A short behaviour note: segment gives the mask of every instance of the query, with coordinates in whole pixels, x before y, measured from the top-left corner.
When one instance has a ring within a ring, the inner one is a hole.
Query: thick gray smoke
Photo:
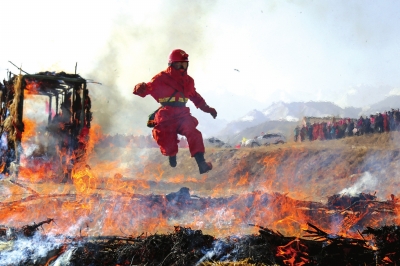
[[[211,46],[205,35],[206,17],[212,8],[214,1],[189,2],[185,1],[164,1],[163,3],[141,17],[134,17],[126,15],[119,16],[115,22],[110,38],[92,73],[85,77],[102,83],[102,85],[90,84],[90,88],[94,115],[94,121],[102,126],[103,132],[111,134],[132,134],[149,134],[150,130],[145,127],[148,115],[159,106],[149,95],[143,99],[131,93],[136,83],[150,81],[153,76],[167,67],[167,61],[170,51],[177,48],[186,50],[190,55],[189,59],[193,60],[200,57]],[[189,67],[189,74],[193,68]],[[139,5],[131,8],[140,8]]]

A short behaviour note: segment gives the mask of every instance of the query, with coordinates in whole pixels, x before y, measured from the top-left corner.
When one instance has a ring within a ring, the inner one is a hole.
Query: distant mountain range
[[[322,117],[333,116],[355,118],[368,115],[391,110],[400,108],[400,96],[390,96],[379,102],[373,105],[361,108],[353,107],[342,108],[331,102],[294,102],[290,103],[278,102],[272,104],[268,107],[260,111],[255,109],[249,112],[240,118],[227,123],[221,130],[213,135],[231,143],[235,143],[243,137],[249,138],[258,135],[262,132],[279,132],[286,135],[291,134],[293,129],[304,116],[313,117]]]
[[[392,95],[377,103],[363,109],[366,109],[359,113],[361,114],[359,115],[366,115],[375,114],[378,112],[382,112],[389,111],[392,109],[396,109],[396,110],[400,108],[400,95]]]

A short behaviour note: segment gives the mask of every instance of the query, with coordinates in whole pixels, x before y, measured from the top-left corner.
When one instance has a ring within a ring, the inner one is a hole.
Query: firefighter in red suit
[[[178,134],[185,136],[188,142],[190,152],[192,157],[194,157],[198,165],[200,174],[206,173],[212,169],[212,164],[205,161],[204,156],[205,149],[201,132],[196,128],[198,124],[197,119],[190,114],[190,110],[186,105],[189,98],[196,107],[207,113],[210,113],[215,120],[217,113],[215,109],[208,106],[200,94],[196,91],[193,78],[187,74],[189,60],[186,52],[180,49],[176,49],[171,52],[169,56],[168,68],[153,77],[151,81],[147,83],[139,83],[134,87],[133,94],[143,97],[150,95],[162,105],[155,115],[155,125],[152,131],[153,136],[160,148],[162,154],[169,157],[169,162],[172,168],[177,165],[176,156],[178,152]]]

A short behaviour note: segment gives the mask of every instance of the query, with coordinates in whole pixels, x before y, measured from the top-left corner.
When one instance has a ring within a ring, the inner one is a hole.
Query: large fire
[[[176,225],[198,229],[218,237],[256,233],[259,226],[265,226],[277,232],[279,236],[293,236],[292,240],[278,247],[275,255],[281,257],[285,265],[306,265],[309,261],[307,247],[299,240],[313,223],[316,236],[335,239],[346,237],[360,239],[360,228],[399,223],[399,208],[396,194],[388,194],[391,183],[379,192],[389,197],[377,200],[375,194],[361,193],[355,196],[333,195],[337,192],[323,186],[322,178],[329,174],[337,186],[349,187],[361,180],[369,178],[368,169],[361,170],[351,176],[348,170],[329,163],[335,160],[334,156],[322,154],[307,160],[302,155],[308,152],[304,145],[295,146],[291,143],[250,158],[251,149],[225,151],[224,158],[229,158],[229,168],[224,161],[213,169],[228,169],[218,175],[208,174],[199,176],[193,167],[191,173],[176,172],[172,174],[166,164],[151,158],[159,151],[155,148],[146,149],[136,146],[131,142],[122,149],[112,145],[106,147],[98,145],[107,137],[102,132],[100,126],[92,123],[90,129],[84,126],[77,138],[78,152],[72,152],[62,145],[50,146],[56,141],[34,120],[23,117],[24,130],[21,141],[22,151],[16,174],[3,176],[1,192],[0,215],[0,224],[20,227],[33,222],[55,220],[52,224],[45,223],[41,225],[47,234],[76,237],[89,236],[138,236],[144,233],[167,233]],[[27,81],[27,89],[33,93],[40,89],[40,83]],[[317,159],[325,156],[328,164],[320,166]],[[321,196],[329,197],[327,203],[315,199]],[[67,123],[59,123],[61,130]],[[327,235],[327,231],[336,235]],[[366,236],[363,241],[369,240]]]
[[[117,160],[99,161],[94,150],[97,142],[103,138],[99,125],[93,125],[89,135],[85,160],[72,166],[72,181],[67,183],[60,183],[60,178],[69,164],[67,159],[62,165],[61,161],[64,156],[62,149],[58,151],[59,160],[49,162],[22,157],[19,176],[3,195],[0,223],[17,226],[53,217],[57,224],[46,229],[56,234],[67,233],[73,235],[79,234],[96,235],[110,235],[139,234],[143,232],[167,232],[173,226],[177,224],[203,230],[217,236],[223,236],[256,232],[248,223],[266,225],[286,235],[301,237],[307,227],[307,222],[311,221],[323,229],[343,235],[354,236],[359,233],[351,228],[357,224],[376,226],[388,221],[397,222],[398,216],[377,211],[372,214],[368,208],[373,207],[373,201],[366,201],[363,206],[357,209],[348,202],[349,209],[336,211],[324,209],[322,205],[311,202],[296,200],[285,195],[274,192],[273,187],[280,182],[278,175],[280,158],[267,155],[259,160],[265,165],[265,174],[268,178],[258,188],[256,192],[240,193],[221,200],[209,201],[189,197],[179,202],[182,206],[173,205],[165,196],[157,196],[150,194],[152,183],[165,182],[172,184],[189,183],[203,185],[207,183],[209,176],[205,175],[198,179],[180,174],[165,177],[162,165],[153,164],[151,169],[145,168],[140,172]],[[238,172],[242,172],[243,168],[240,163],[227,178],[221,178],[210,194],[215,199],[227,189],[233,192],[240,192],[243,187],[249,187],[254,181],[248,172],[234,176]],[[35,125],[33,121],[25,120],[26,134],[21,144],[26,149],[33,143]],[[309,198],[306,193],[300,190],[296,193],[304,199]],[[392,211],[398,213],[397,204],[393,201]],[[136,178],[125,178],[135,172]],[[129,153],[136,152],[127,147],[125,151]]]

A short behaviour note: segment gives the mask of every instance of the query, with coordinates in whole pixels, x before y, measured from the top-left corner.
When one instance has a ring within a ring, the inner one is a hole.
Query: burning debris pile
[[[155,234],[149,235],[142,233],[137,235],[129,234],[133,231],[121,231],[124,235],[104,236],[93,236],[85,235],[85,230],[79,229],[79,236],[74,236],[41,234],[38,230],[43,227],[57,226],[57,219],[47,219],[37,224],[22,226],[20,229],[0,226],[0,265],[158,265],[218,265],[215,263],[225,263],[242,261],[243,265],[386,265],[398,263],[400,259],[400,227],[393,225],[372,227],[366,226],[379,220],[389,221],[399,210],[398,201],[394,197],[387,201],[378,201],[374,195],[361,193],[357,196],[337,195],[329,197],[327,204],[294,200],[283,195],[252,193],[247,195],[227,198],[202,198],[189,195],[189,188],[181,188],[178,192],[162,195],[141,196],[140,200],[152,210],[157,210],[162,206],[164,219],[173,219],[177,216],[195,211],[204,211],[208,208],[216,208],[226,206],[241,208],[245,205],[249,206],[258,198],[263,198],[266,209],[258,211],[268,211],[288,202],[308,220],[302,227],[302,236],[285,236],[277,230],[270,229],[259,225],[247,224],[248,227],[257,228],[259,233],[218,238],[184,226],[175,226],[174,233]],[[327,229],[335,219],[337,222],[335,232]],[[38,252],[37,247],[43,247],[42,252]]]

